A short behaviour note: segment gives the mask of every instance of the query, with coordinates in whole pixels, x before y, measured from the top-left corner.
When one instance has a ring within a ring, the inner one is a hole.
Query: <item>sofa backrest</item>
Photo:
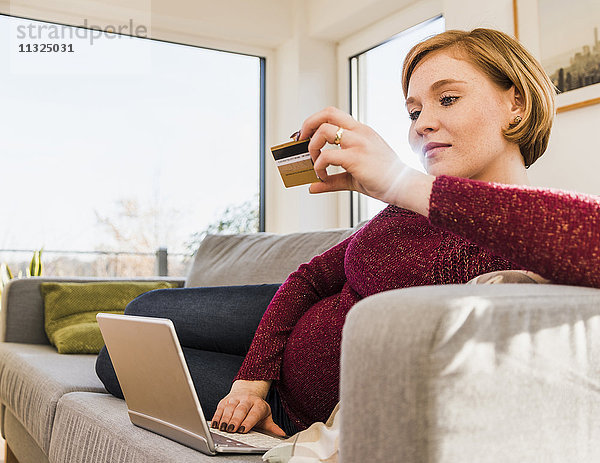
[[[307,262],[313,257],[323,252],[351,235],[356,229],[349,228],[299,233],[283,234],[260,233],[229,235],[207,235],[202,242],[196,254],[185,283],[185,287],[243,285],[274,283],[282,283],[290,273],[297,269],[300,264]]]
[[[363,224],[353,228],[286,234],[282,235],[266,233],[227,235],[207,235],[200,245],[185,283],[185,287],[244,285],[270,283],[281,283],[300,265],[348,237]],[[0,314],[0,341],[40,344],[49,344],[44,328],[44,305],[40,290],[40,283],[47,281],[84,282],[106,281],[106,278],[75,278],[38,277],[10,281],[3,292]],[[133,279],[139,281],[171,280],[179,282],[182,280],[162,277]],[[132,281],[125,278],[111,278],[110,281]]]

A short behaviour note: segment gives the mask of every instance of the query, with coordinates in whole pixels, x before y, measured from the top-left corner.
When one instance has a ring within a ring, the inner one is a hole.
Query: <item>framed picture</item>
[[[560,112],[600,103],[600,0],[579,0],[572,2],[561,0],[513,0],[515,35],[539,60],[559,91],[557,98],[558,113]]]

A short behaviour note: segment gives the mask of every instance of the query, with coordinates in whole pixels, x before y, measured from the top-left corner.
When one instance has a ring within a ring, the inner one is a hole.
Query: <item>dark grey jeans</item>
[[[193,288],[157,290],[146,293],[132,301],[125,310],[125,314],[165,318],[173,321],[199,399],[207,419],[211,419],[220,400],[227,394],[248,350],[261,318],[279,286],[279,284],[263,285]],[[111,394],[123,399],[123,395],[106,348],[102,348],[96,363],[97,375]],[[290,436],[298,431],[285,412],[276,389],[272,387],[266,399],[271,407],[274,421]]]

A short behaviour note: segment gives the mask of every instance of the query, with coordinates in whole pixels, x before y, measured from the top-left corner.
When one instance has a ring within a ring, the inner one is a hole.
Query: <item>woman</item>
[[[232,432],[246,432],[255,427],[281,435],[290,434],[317,421],[325,421],[338,400],[339,365],[341,334],[346,314],[362,298],[385,290],[418,285],[463,283],[482,273],[506,269],[528,269],[556,282],[600,287],[600,203],[595,198],[529,188],[526,170],[546,149],[554,112],[554,88],[539,64],[512,38],[495,30],[477,29],[471,32],[448,31],[416,45],[406,57],[402,76],[407,112],[412,122],[409,134],[410,147],[421,157],[427,175],[406,167],[389,147],[374,131],[336,108],[327,108],[305,120],[299,138],[312,138],[309,147],[320,182],[310,185],[311,193],[354,189],[388,203],[388,207],[352,236],[301,267],[279,288],[264,314],[229,393],[219,402],[211,425]],[[346,172],[329,176],[325,169],[331,165],[343,167]],[[326,142],[338,144],[340,149],[323,149]]]
[[[392,287],[465,282],[478,274],[498,269],[527,268],[560,283],[600,286],[599,231],[600,204],[592,199],[551,193],[524,188],[509,188],[457,178],[517,185],[528,185],[526,170],[546,150],[554,113],[554,89],[540,65],[515,40],[497,31],[478,29],[470,33],[455,31],[443,33],[415,46],[406,57],[402,76],[408,114],[412,122],[409,135],[410,146],[420,156],[428,176],[404,166],[387,144],[372,130],[336,108],[328,108],[305,120],[299,138],[312,137],[309,148],[317,174],[323,182],[310,185],[310,193],[343,190],[356,190],[392,204],[355,235],[293,273],[277,293],[262,320],[245,361],[229,393],[218,406],[212,425],[246,431],[256,425],[280,433],[263,399],[274,380],[292,422],[303,428],[310,419],[324,421],[336,402],[339,373],[339,342],[343,319],[352,304],[361,298]],[[325,168],[331,165],[344,167],[345,173],[328,176]],[[327,348],[313,348],[310,343],[318,339],[330,342]],[[547,217],[559,205],[566,211],[565,216]],[[311,295],[294,307],[290,300],[300,294]],[[326,142],[339,144],[341,149],[323,150]],[[385,258],[393,244],[396,263]],[[570,239],[573,232],[579,232],[585,241]],[[404,278],[395,277],[393,270],[402,270]],[[443,265],[429,265],[430,259]]]

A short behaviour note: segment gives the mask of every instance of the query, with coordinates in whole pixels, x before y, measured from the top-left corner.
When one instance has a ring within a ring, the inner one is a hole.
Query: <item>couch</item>
[[[457,285],[411,288],[386,292],[362,300],[349,313],[343,334],[341,370],[341,425],[340,454],[342,463],[387,462],[600,462],[600,290],[555,285],[509,284],[505,285]],[[261,456],[207,456],[130,424],[124,402],[108,394],[94,372],[95,355],[59,355],[46,339],[40,282],[57,279],[32,278],[11,281],[3,293],[0,317],[0,426],[7,443],[7,463],[144,462],[200,462],[205,461],[260,462]],[[280,283],[297,265],[350,235],[353,229],[283,235],[259,234],[205,237],[186,280],[175,280],[179,285],[198,286]]]

